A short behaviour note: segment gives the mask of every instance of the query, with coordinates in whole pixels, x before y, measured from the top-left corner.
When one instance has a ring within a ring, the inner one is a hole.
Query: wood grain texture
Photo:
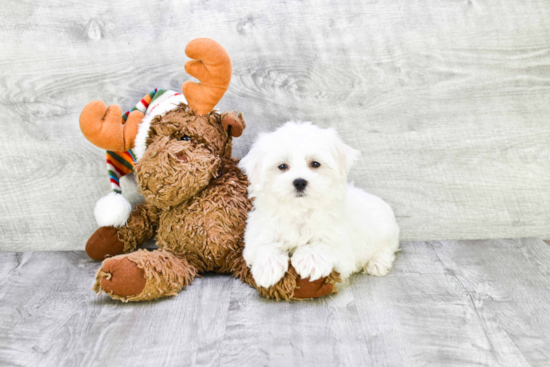
[[[175,297],[154,302],[122,304],[105,296],[96,297],[91,290],[92,279],[98,264],[89,260],[83,252],[0,253],[0,365],[5,366],[238,366],[511,366],[548,366],[550,362],[550,292],[549,281],[550,247],[539,239],[421,242],[404,243],[392,273],[382,279],[361,274],[353,276],[337,295],[314,301],[285,303],[260,298],[254,289],[228,276],[206,275]]]
[[[351,175],[356,184],[386,199],[395,209],[405,240],[535,237],[550,238],[550,31],[550,3],[546,0],[412,1],[342,0],[319,3],[308,0],[298,2],[241,0],[237,1],[123,1],[99,2],[54,0],[49,2],[5,0],[0,6],[1,67],[0,130],[0,251],[83,249],[86,239],[97,228],[92,214],[95,202],[109,190],[103,152],[87,142],[79,131],[77,120],[83,105],[95,98],[127,109],[155,86],[178,90],[186,79],[184,45],[195,37],[211,37],[225,46],[232,56],[234,67],[232,85],[218,107],[243,111],[249,127],[235,143],[235,155],[244,156],[258,132],[273,129],[288,120],[311,120],[322,126],[335,126],[348,143],[363,152]]]

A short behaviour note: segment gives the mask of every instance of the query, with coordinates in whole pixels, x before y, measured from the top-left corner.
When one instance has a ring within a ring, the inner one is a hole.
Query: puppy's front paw
[[[273,252],[258,257],[253,264],[251,270],[252,274],[257,286],[268,288],[276,284],[284,275],[287,272],[289,264],[288,259],[288,255],[280,252]]]
[[[333,266],[333,262],[327,254],[317,251],[312,246],[306,246],[298,249],[291,258],[291,263],[297,272],[303,279],[308,278],[312,281],[328,276],[332,272]]]

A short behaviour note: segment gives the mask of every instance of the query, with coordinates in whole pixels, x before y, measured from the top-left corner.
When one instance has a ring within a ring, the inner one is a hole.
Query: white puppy
[[[393,264],[399,245],[399,230],[391,207],[381,199],[347,183],[347,175],[353,162],[360,156],[360,152],[343,143],[334,129],[322,129],[309,123],[289,122],[274,132],[261,134],[246,157],[242,159],[239,165],[246,173],[250,182],[249,195],[253,199],[254,209],[249,214],[245,236],[244,258],[259,286],[270,287],[279,281],[288,269],[289,259],[300,276],[314,280],[329,275],[333,269],[339,272],[344,279],[356,272],[363,271],[374,276],[385,276]]]

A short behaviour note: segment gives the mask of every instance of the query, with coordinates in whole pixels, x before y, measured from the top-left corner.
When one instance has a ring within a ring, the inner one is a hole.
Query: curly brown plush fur
[[[258,288],[242,256],[244,231],[248,212],[252,207],[247,194],[248,180],[237,166],[237,160],[232,157],[232,137],[225,128],[224,118],[232,119],[232,124],[244,128],[245,124],[241,114],[212,112],[205,115],[196,115],[186,104],[180,104],[177,108],[152,120],[145,155],[136,163],[135,172],[139,190],[145,198],[145,203],[138,205],[131,215],[126,226],[118,229],[118,238],[123,244],[124,255],[105,260],[97,273],[94,290],[99,293],[103,291],[113,298],[125,301],[143,301],[174,295],[190,283],[196,274],[208,272],[228,273],[256,288],[262,296],[279,300],[313,298],[336,292],[335,282],[340,281],[337,272],[318,282],[300,279],[292,267],[278,283],[269,289]],[[150,252],[142,250],[132,253],[139,245],[154,236],[161,250]],[[111,250],[104,243],[94,242],[88,244],[87,249],[105,249],[105,255],[112,255],[116,241],[111,240],[113,244]],[[101,236],[91,236],[97,242]],[[183,140],[184,135],[190,139]]]

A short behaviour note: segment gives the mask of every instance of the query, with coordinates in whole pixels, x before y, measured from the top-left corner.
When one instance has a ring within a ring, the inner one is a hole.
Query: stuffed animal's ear
[[[242,113],[238,113],[233,111],[234,112],[225,112],[221,115],[222,125],[226,131],[228,131],[232,137],[238,137],[242,135],[242,133],[246,127],[246,124],[242,115]]]

